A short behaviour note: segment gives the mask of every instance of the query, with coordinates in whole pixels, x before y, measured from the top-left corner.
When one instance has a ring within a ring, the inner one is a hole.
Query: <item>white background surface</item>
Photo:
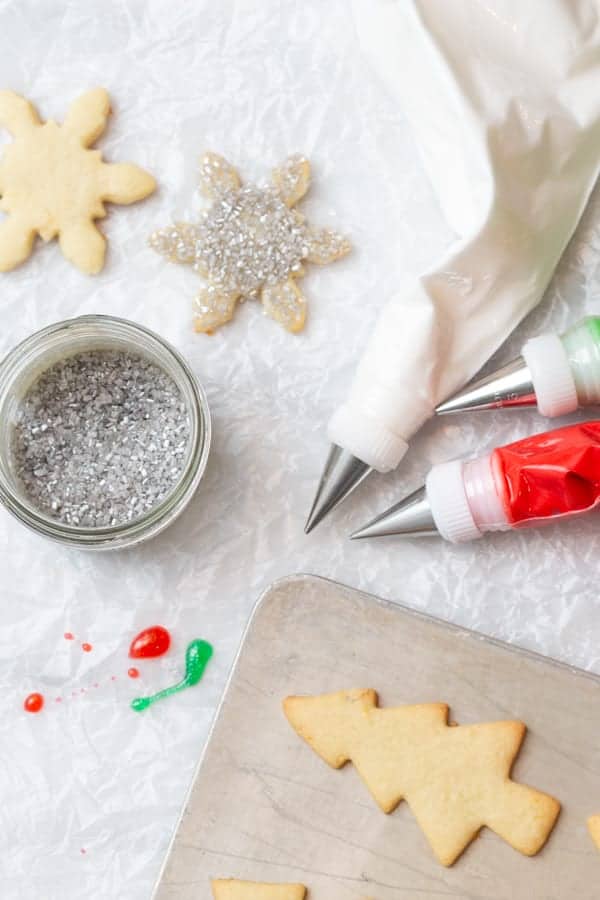
[[[1,277],[2,353],[33,331],[58,319],[91,312],[122,314],[160,332],[186,354],[207,391],[213,412],[214,442],[207,473],[192,504],[176,524],[150,545],[116,555],[90,555],[50,545],[0,511],[2,614],[0,634],[0,894],[11,900],[143,900],[148,897],[248,615],[259,593],[278,576],[304,570],[324,575],[600,672],[597,582],[599,540],[594,517],[539,532],[496,536],[461,549],[430,542],[349,543],[347,533],[420,482],[430,463],[544,429],[535,413],[474,415],[429,424],[416,441],[398,473],[375,478],[308,538],[302,530],[326,452],[325,423],[343,392],[371,326],[402,272],[419,273],[451,242],[403,118],[358,54],[355,29],[344,0],[296,2],[60,2],[0,2],[0,84],[30,96],[44,117],[62,118],[70,101],[90,86],[103,85],[110,91],[115,112],[100,146],[109,162],[129,159],[147,167],[160,182],[157,195],[131,208],[115,207],[102,227],[111,242],[106,269],[91,279],[66,264],[55,243],[38,248],[28,264]],[[303,152],[313,161],[314,185],[302,208],[316,224],[330,224],[350,234],[356,249],[350,258],[322,269],[313,266],[302,284],[311,310],[308,328],[297,338],[284,332],[252,303],[241,308],[234,324],[209,339],[191,331],[191,299],[199,284],[194,273],[165,263],[144,246],[148,232],[174,218],[194,217],[197,157],[205,147],[223,153],[250,179],[261,179],[290,152]],[[513,356],[523,339],[545,327],[560,329],[594,306],[599,280],[600,200],[596,194],[541,307],[497,358]],[[200,686],[139,716],[129,710],[130,698],[168,683],[181,671],[185,644],[195,636],[213,641],[216,656]],[[172,630],[175,647],[166,659],[141,663],[142,679],[133,683],[126,676],[128,642],[139,629],[158,622]],[[31,690],[41,690],[49,701],[41,716],[27,716],[21,701]],[[93,653],[82,653],[81,640],[94,644]]]

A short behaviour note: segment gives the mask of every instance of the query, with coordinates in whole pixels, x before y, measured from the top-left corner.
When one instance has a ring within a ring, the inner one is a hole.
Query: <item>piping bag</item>
[[[434,466],[430,471],[423,487],[352,535],[353,539],[396,535],[411,537],[438,535],[453,543],[461,543],[481,537],[483,533],[541,525],[588,512],[600,506],[600,421],[595,420],[534,435],[495,450],[490,454],[471,460],[455,460]]]
[[[563,335],[546,334],[530,339],[522,349],[522,355],[496,372],[478,381],[437,407],[436,414],[441,415],[462,411],[536,406],[541,414],[550,418],[567,414],[579,408],[600,403],[600,316],[588,316]]]
[[[443,400],[469,381],[542,296],[581,215],[596,180],[600,162],[600,27],[598,5],[592,0],[376,0],[352,0],[356,30],[365,61],[378,72],[409,120],[442,210],[458,239],[448,254],[421,277],[407,280],[382,310],[361,359],[347,397],[331,418],[328,431],[332,446],[305,529],[307,533],[374,471],[389,472],[399,464],[413,435]]]

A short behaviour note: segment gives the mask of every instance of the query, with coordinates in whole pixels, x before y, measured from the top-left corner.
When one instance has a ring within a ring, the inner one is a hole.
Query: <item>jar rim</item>
[[[12,348],[0,362],[0,401],[5,396],[21,373],[31,366],[37,354],[43,356],[46,342],[62,338],[68,342],[69,331],[74,339],[85,337],[86,327],[90,328],[90,337],[119,340],[131,344],[131,351],[144,356],[144,348],[160,357],[166,357],[175,372],[170,372],[181,392],[190,421],[189,446],[184,467],[176,483],[164,498],[136,519],[112,525],[98,527],[70,525],[45,514],[21,497],[13,488],[4,466],[0,464],[0,502],[25,525],[51,539],[74,546],[96,549],[115,549],[133,545],[156,535],[170,524],[183,510],[193,495],[206,468],[211,442],[211,415],[205,392],[184,357],[167,341],[151,329],[127,319],[103,314],[87,314],[54,323],[31,334]],[[147,346],[140,346],[139,339],[144,338]],[[98,328],[100,333],[92,334]]]

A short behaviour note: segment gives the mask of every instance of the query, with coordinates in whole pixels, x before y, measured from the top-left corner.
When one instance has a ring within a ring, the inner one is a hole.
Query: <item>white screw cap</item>
[[[349,402],[338,408],[330,422],[328,430],[329,437],[332,442],[345,449],[380,473],[386,473],[396,468],[408,448],[408,443],[392,431],[379,419],[372,418],[361,408]]]
[[[546,334],[531,339],[523,346],[522,355],[529,369],[536,396],[539,412],[543,415],[551,418],[563,415],[578,408],[578,400],[576,386],[566,351],[559,336],[552,334]]]
[[[477,526],[470,509],[465,491],[463,476],[463,460],[455,460],[433,466],[426,479],[426,490],[433,517],[437,528],[443,538],[453,543],[467,542],[481,537],[482,533]]]

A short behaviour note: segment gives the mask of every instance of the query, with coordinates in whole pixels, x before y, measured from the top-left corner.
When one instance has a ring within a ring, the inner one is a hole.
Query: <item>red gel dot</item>
[[[140,674],[138,669],[134,667],[132,667],[128,669],[128,673],[129,677],[134,678],[138,678]]]
[[[74,640],[74,635],[70,632],[65,632],[64,635],[64,639],[69,640]]]
[[[129,652],[129,656],[133,658],[148,658],[161,656],[169,649],[171,640],[169,632],[163,626],[157,625],[148,628],[139,633],[133,640],[130,646]]]
[[[86,642],[81,644],[83,652],[90,652],[93,648],[91,644]]]
[[[56,697],[55,700],[56,703],[61,703],[62,701],[62,697]]]
[[[86,850],[85,848],[81,848],[80,851],[81,854],[84,855],[86,854]]]
[[[44,704],[44,699],[42,694],[36,692],[28,695],[24,702],[24,709],[28,712],[32,713],[36,713],[40,711]]]

